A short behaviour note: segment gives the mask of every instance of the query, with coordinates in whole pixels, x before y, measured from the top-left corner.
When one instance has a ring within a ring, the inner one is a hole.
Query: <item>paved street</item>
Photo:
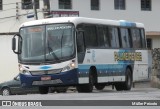
[[[67,93],[50,93],[46,95],[35,94],[21,95],[4,96],[0,96],[0,100],[160,100],[160,89],[155,88],[151,88],[149,83],[139,83],[134,86],[136,87],[131,89],[133,90],[129,91],[119,91],[119,92],[114,89],[113,91],[111,87],[112,86],[106,86],[106,88],[102,91],[100,91],[94,90],[93,93],[79,93],[76,91],[70,90],[69,89]],[[152,107],[149,108],[149,106],[147,107],[143,106],[139,108],[142,109],[150,109],[154,107]],[[67,107],[65,105],[65,109],[73,109],[74,107],[75,106]],[[91,109],[95,109],[99,107],[91,107]],[[79,106],[81,107],[75,107],[79,109],[83,108],[81,106]],[[158,109],[158,106],[155,106],[154,109]],[[126,106],[122,108],[125,109],[127,109],[127,106]],[[32,109],[37,109],[36,107],[32,107]],[[114,107],[112,106],[109,108],[114,109]],[[61,108],[64,108],[63,103]],[[106,109],[105,107],[100,107],[103,109],[103,108]],[[132,109],[135,109],[135,107],[132,107]],[[59,106],[56,108],[60,108]],[[71,89],[73,89],[72,87]],[[25,109],[25,107],[23,108]],[[117,108],[116,106],[115,108]],[[41,109],[40,107],[39,109]],[[1,106],[0,108],[1,109]]]
[[[160,89],[155,88],[151,88],[149,83],[147,82],[148,83],[144,82],[146,83],[137,83],[134,89],[133,87],[131,91],[120,91],[112,90],[111,86],[106,86],[105,90],[99,91],[95,89],[94,88],[93,93],[79,93],[76,91],[72,90],[68,90],[68,92],[66,93],[51,93],[44,95],[36,94],[20,95],[4,96],[0,96],[0,100],[160,100]],[[73,88],[72,88],[70,89],[75,89]]]

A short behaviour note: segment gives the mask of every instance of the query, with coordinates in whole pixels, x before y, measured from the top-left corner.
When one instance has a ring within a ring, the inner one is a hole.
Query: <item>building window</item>
[[[71,0],[59,0],[59,9],[72,9],[72,4]]]
[[[152,49],[152,39],[151,38],[147,38],[147,47],[148,49]]]
[[[33,5],[32,0],[22,0],[22,9],[33,9]],[[39,0],[34,0],[35,2],[35,8],[38,9],[39,9]]]
[[[2,10],[3,9],[3,5],[2,0],[0,0],[0,10]]]
[[[91,0],[91,10],[99,10],[99,0]]]
[[[141,10],[150,11],[151,11],[151,0],[141,0]]]
[[[49,12],[50,8],[50,1],[48,0],[43,0],[44,5],[44,9],[47,9]]]
[[[114,6],[116,10],[125,10],[125,0],[114,0]]]

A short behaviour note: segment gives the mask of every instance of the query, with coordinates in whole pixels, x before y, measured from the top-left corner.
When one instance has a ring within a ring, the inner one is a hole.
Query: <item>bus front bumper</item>
[[[62,72],[58,74],[42,75],[29,75],[21,74],[20,72],[20,78],[22,87],[26,87],[39,86],[67,86],[65,85],[69,86],[78,84],[78,78],[77,69],[74,69],[66,72]]]

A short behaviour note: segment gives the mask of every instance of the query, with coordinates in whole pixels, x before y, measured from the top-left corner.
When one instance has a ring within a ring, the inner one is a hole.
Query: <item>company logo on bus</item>
[[[47,70],[52,68],[52,66],[43,66],[39,68],[42,70]]]
[[[142,61],[142,56],[141,52],[114,52],[114,57],[115,61]]]

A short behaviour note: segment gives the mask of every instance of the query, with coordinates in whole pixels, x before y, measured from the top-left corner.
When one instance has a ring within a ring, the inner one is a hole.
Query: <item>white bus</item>
[[[106,85],[114,85],[117,90],[130,90],[133,82],[148,78],[148,53],[146,47],[146,40],[145,36],[144,25],[140,23],[129,22],[120,20],[121,21],[98,19],[78,17],[62,17],[60,18],[54,18],[39,20],[32,21],[24,23],[20,26],[19,34],[16,34],[12,40],[12,49],[18,56],[21,83],[23,87],[28,87],[35,86],[39,87],[40,93],[44,94],[48,93],[48,87],[69,86],[76,86],[79,93],[80,92],[92,92],[94,85],[98,90],[102,90]]]

